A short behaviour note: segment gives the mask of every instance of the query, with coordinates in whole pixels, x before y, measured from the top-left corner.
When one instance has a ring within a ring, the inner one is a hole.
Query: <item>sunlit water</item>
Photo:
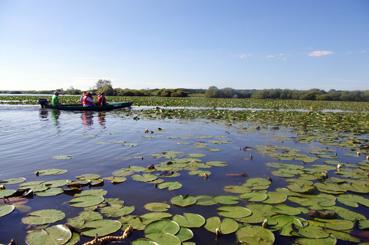
[[[1,106],[0,111],[0,179],[16,177],[26,177],[28,181],[34,180],[73,179],[78,175],[88,173],[95,173],[105,177],[110,176],[114,170],[131,165],[147,166],[166,160],[152,158],[151,153],[159,153],[163,151],[176,151],[186,153],[203,153],[207,156],[202,158],[203,162],[214,160],[226,161],[230,166],[219,168],[212,168],[210,177],[206,180],[198,176],[191,176],[185,173],[168,181],[180,181],[184,186],[176,191],[158,190],[152,184],[136,182],[129,177],[127,181],[116,186],[105,181],[104,189],[108,190],[107,197],[117,197],[125,201],[126,205],[133,205],[137,208],[134,213],[139,215],[145,213],[144,204],[150,202],[168,202],[170,198],[178,194],[205,195],[230,195],[223,191],[224,186],[243,184],[245,177],[228,177],[227,173],[247,172],[249,177],[266,177],[271,176],[270,170],[264,166],[266,162],[275,161],[267,156],[259,154],[253,148],[258,145],[279,144],[293,147],[308,152],[320,144],[301,144],[293,141],[294,133],[287,129],[273,130],[267,128],[260,130],[249,129],[253,126],[244,122],[232,126],[201,120],[196,121],[176,120],[134,120],[123,112],[61,112],[49,110],[41,110],[33,106],[23,107]],[[0,219],[0,243],[7,243],[12,237],[22,245],[28,227],[20,222],[24,214],[17,210]],[[77,215],[82,209],[71,207],[67,203],[72,197],[64,194],[53,197],[35,197],[26,204],[34,210],[49,208],[60,209],[66,213],[67,218]],[[193,240],[198,244],[236,244],[236,235],[221,236],[216,242],[213,234],[203,229],[192,229],[195,235]],[[187,208],[179,208],[172,205],[169,212],[174,213],[193,212],[202,214],[205,218],[217,215],[216,209],[217,205],[209,207],[195,206]],[[208,138],[201,136],[212,136],[211,140],[217,139],[230,141],[228,144],[208,144],[213,148],[219,148],[220,152],[210,152],[205,149],[196,148],[194,144],[200,142],[209,142]],[[69,173],[59,176],[37,177],[33,172],[39,169],[56,168],[67,169]],[[281,178],[273,177],[272,190],[286,182]],[[280,237],[276,234],[277,244],[290,244],[292,240]],[[72,160],[56,160],[52,157],[59,155],[72,155]],[[143,236],[143,232],[135,231],[129,241]],[[337,151],[344,161],[350,159],[342,155],[347,151],[339,148]],[[240,150],[245,146],[253,147],[250,151]],[[146,128],[155,133],[145,133]],[[245,200],[239,205],[246,205]],[[83,237],[82,241],[88,241]]]

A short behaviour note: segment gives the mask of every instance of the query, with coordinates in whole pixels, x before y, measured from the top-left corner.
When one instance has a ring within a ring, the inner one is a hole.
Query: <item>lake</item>
[[[363,175],[369,168],[364,155],[358,155],[349,148],[301,140],[293,129],[246,122],[229,123],[203,119],[188,120],[180,119],[152,119],[124,111],[104,112],[69,112],[39,109],[33,106],[0,106],[0,180],[22,177],[27,181],[13,184],[2,181],[6,190],[17,189],[22,185],[33,191],[33,198],[21,198],[19,193],[11,195],[0,203],[15,206],[13,211],[1,217],[0,208],[0,243],[6,243],[13,239],[20,245],[25,242],[27,231],[31,231],[27,239],[35,244],[31,237],[44,237],[35,231],[59,224],[72,223],[69,219],[77,216],[83,210],[101,215],[108,220],[120,220],[124,228],[131,223],[122,217],[133,217],[141,222],[124,243],[146,237],[165,245],[165,239],[183,240],[183,244],[237,244],[237,239],[270,244],[270,233],[250,237],[241,232],[242,226],[259,227],[266,217],[268,221],[262,230],[274,231],[275,244],[291,244],[298,240],[302,244],[309,242],[322,242],[344,244],[360,240],[348,234],[353,230],[358,231],[357,220],[366,220],[368,212],[367,194],[369,190]],[[193,232],[193,238],[189,235],[186,239],[176,231],[159,238],[148,231],[148,226],[161,222],[141,217],[150,211],[144,205],[153,202],[169,204],[162,210],[178,218],[168,217],[156,220],[167,221],[173,218],[183,229],[188,228]],[[80,207],[71,206],[70,202],[80,190],[107,190],[105,195],[96,195],[104,201],[97,204]],[[63,212],[66,216],[41,226],[35,222],[22,220],[32,212],[44,209],[55,209]],[[218,237],[211,231],[209,218],[215,216],[236,221],[238,228],[226,227],[233,232]],[[308,221],[313,219],[307,213],[310,209],[335,211],[334,219],[317,220],[314,224]],[[45,186],[44,182],[55,180],[77,180],[79,187],[72,191],[66,187],[68,182],[60,185],[53,184]],[[184,220],[184,213],[201,214],[200,221]],[[313,198],[322,194],[328,200],[334,199],[332,204],[325,204]],[[343,220],[344,230],[330,220]],[[92,240],[87,236],[82,236],[78,244]],[[257,218],[257,212],[263,220],[252,222],[247,217]],[[198,200],[200,195],[206,195],[207,204]],[[118,199],[125,202],[112,211]],[[166,189],[163,182],[173,186],[174,191]],[[49,169],[64,170],[59,173],[44,171]],[[261,212],[261,208],[270,208],[269,213]],[[312,202],[302,206],[303,198]],[[356,199],[351,202],[349,194],[354,194]],[[23,184],[31,181],[43,181],[27,185]],[[280,235],[281,231],[287,232],[290,236]],[[68,228],[77,231],[75,224]],[[343,165],[342,170],[337,169],[337,164]],[[122,207],[130,207],[129,211],[123,211]],[[144,244],[156,244],[146,241],[140,241]],[[119,231],[112,234],[122,234],[119,224]],[[56,194],[48,192],[52,187]],[[232,207],[228,212],[221,209]],[[301,228],[295,223],[303,222]],[[82,226],[79,232],[87,230]],[[350,210],[361,215],[351,214]],[[94,174],[87,178],[85,174]]]

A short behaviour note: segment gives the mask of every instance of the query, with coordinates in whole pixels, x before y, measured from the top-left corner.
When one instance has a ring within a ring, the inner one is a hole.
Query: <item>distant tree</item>
[[[65,94],[76,95],[77,95],[81,94],[81,90],[77,89],[76,89],[72,86],[70,87],[67,89],[66,88]]]
[[[98,93],[102,93],[102,92],[109,96],[114,95],[114,90],[112,86],[112,84],[110,80],[105,80],[101,79],[97,81],[95,86],[97,94]]]
[[[219,97],[219,89],[215,86],[210,86],[206,92],[205,91],[205,96],[209,98],[215,98]]]
[[[107,80],[101,79],[97,81],[95,85],[95,88],[98,89],[102,88],[102,87],[107,85],[112,87],[112,84],[110,80]]]

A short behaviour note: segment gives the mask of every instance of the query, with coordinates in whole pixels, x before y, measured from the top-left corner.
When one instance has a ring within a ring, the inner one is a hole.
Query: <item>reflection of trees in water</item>
[[[92,126],[93,124],[93,113],[95,112],[89,111],[83,111],[81,117],[82,121],[82,125],[88,127],[88,126]]]

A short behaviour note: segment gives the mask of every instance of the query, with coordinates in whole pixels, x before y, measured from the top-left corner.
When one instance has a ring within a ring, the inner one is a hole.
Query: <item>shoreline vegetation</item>
[[[103,85],[98,85],[89,90],[94,94],[102,92],[109,96],[120,96],[153,97],[175,97],[179,98],[194,97],[219,98],[231,98],[254,99],[268,99],[291,100],[306,100],[329,101],[356,101],[369,102],[369,90],[357,90],[353,91],[341,90],[331,90],[327,91],[319,89],[300,90],[284,89],[242,89],[224,88],[220,89],[214,86],[212,86],[207,89],[188,89],[184,88],[168,89],[164,88],[158,89],[143,89],[113,88],[109,81],[105,81]],[[25,94],[29,95],[36,94],[52,94],[56,90],[65,95],[82,95],[82,90],[71,87],[65,90],[61,88],[53,90],[0,90],[0,96],[3,94],[20,95]]]

